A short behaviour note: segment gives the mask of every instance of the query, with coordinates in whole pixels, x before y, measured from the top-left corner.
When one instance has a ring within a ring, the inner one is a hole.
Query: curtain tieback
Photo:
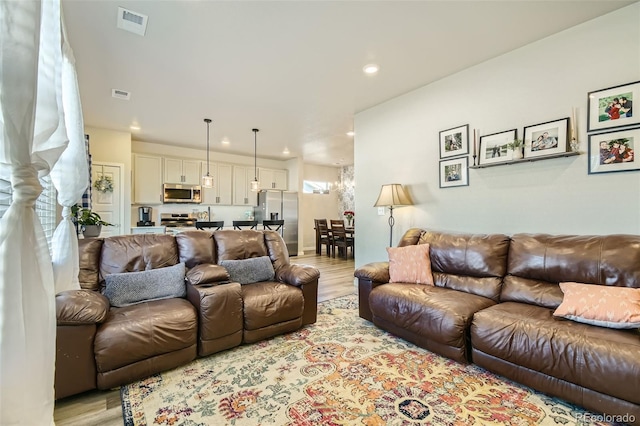
[[[13,202],[19,203],[28,206],[33,207],[36,201],[43,189],[38,178],[38,174],[37,171],[33,165],[26,165],[12,168],[12,178],[11,178],[13,193]]]

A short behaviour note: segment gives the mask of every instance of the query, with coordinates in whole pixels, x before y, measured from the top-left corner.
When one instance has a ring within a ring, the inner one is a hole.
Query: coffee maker
[[[152,220],[152,207],[144,206],[138,207],[139,221],[137,222],[137,226],[154,226],[155,224]]]

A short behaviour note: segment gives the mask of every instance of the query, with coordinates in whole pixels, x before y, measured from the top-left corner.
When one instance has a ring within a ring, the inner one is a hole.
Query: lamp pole
[[[394,209],[393,205],[389,205],[391,206],[388,206],[390,211],[390,216],[388,221],[390,228],[390,242],[389,247],[393,247],[392,243],[393,227],[395,223],[395,220],[393,216],[393,209]]]

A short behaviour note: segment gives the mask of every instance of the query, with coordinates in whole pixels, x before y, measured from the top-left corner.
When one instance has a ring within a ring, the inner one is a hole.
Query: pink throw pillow
[[[434,285],[429,254],[429,244],[421,244],[402,247],[389,247],[387,250],[389,257],[389,266],[390,282],[401,282]]]
[[[560,283],[560,287],[564,294],[562,303],[556,310],[553,315],[588,324],[617,329],[629,329],[640,328],[640,288],[633,288],[586,284],[571,282]]]

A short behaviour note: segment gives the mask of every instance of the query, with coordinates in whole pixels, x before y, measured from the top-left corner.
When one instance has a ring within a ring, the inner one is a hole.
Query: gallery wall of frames
[[[439,147],[440,159],[439,164],[440,188],[469,186],[469,169],[476,169],[578,155],[582,154],[579,150],[580,145],[576,117],[576,108],[570,107],[571,116],[553,119],[540,123],[524,126],[521,133],[516,128],[485,134],[474,128],[471,136],[470,123],[439,131]],[[588,92],[586,105],[588,142],[587,149],[589,174],[635,171],[640,170],[640,160],[635,158],[635,152],[640,142],[640,115],[633,112],[633,102],[640,98],[640,80],[615,86]]]

